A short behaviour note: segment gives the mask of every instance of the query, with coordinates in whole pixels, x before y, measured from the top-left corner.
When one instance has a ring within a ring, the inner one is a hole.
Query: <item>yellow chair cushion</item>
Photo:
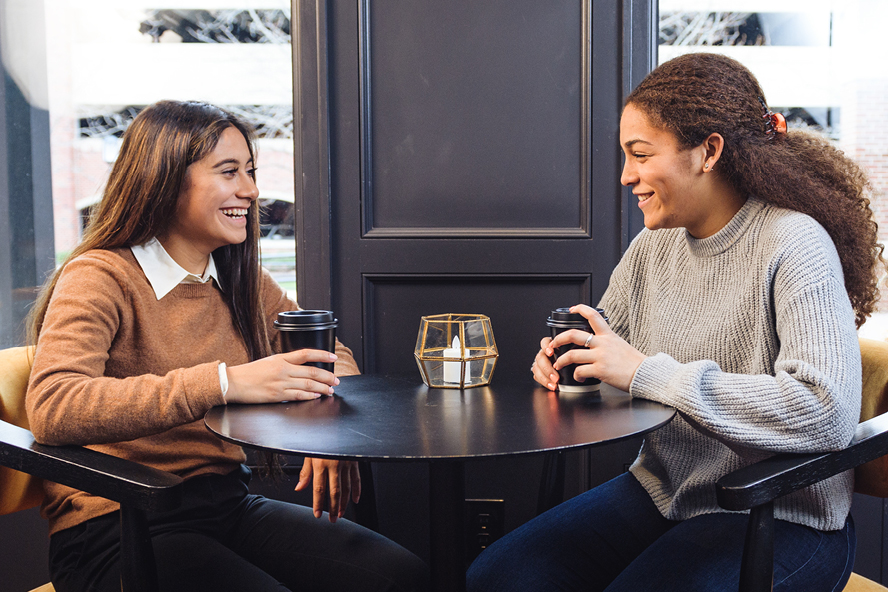
[[[24,428],[29,428],[24,401],[34,353],[34,347],[18,347],[0,351],[0,420]],[[42,480],[6,467],[0,467],[0,515],[30,508],[40,504],[43,498]]]
[[[860,338],[862,369],[862,403],[860,421],[862,422],[888,411],[888,362],[888,342],[879,340]]]
[[[888,588],[855,573],[852,573],[850,578],[843,592],[888,592]]]
[[[862,396],[860,421],[862,422],[882,414],[888,411],[888,342],[860,338],[862,365]],[[861,493],[878,497],[888,497],[888,456],[883,456],[855,469],[855,491]]]

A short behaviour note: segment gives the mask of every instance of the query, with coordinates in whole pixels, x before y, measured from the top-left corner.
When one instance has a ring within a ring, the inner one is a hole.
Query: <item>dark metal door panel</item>
[[[588,104],[590,82],[584,41],[589,35],[584,4],[575,0],[516,3],[512,0],[425,2],[360,2],[360,66],[361,72],[364,236],[430,236],[527,235],[588,237]]]
[[[619,191],[611,187],[610,198],[593,211],[591,185],[591,27],[590,4],[579,0],[540,3],[531,1],[369,2],[365,0],[327,4],[329,150],[332,272],[331,302],[341,320],[343,338],[355,348],[364,371],[380,371],[377,360],[389,360],[415,341],[419,313],[478,312],[481,305],[490,310],[488,289],[502,282],[464,286],[465,275],[508,278],[516,297],[498,304],[499,323],[525,335],[501,361],[503,367],[528,368],[542,332],[546,309],[598,298],[619,253],[619,232],[604,230],[598,235],[592,219],[619,220]],[[381,274],[415,288],[410,310],[370,308],[364,277]],[[543,298],[538,291],[530,308],[522,293],[536,292],[541,276],[575,278],[580,274],[582,289]],[[389,323],[385,341],[373,339],[372,350],[366,329]],[[423,309],[422,294],[460,294],[452,303],[438,298]],[[412,364],[411,352],[396,367]],[[411,315],[401,324],[400,312]]]

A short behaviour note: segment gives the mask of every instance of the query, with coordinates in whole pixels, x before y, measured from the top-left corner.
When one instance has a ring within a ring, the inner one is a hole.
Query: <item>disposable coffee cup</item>
[[[335,353],[335,330],[338,325],[338,321],[330,311],[316,310],[298,310],[279,313],[277,319],[273,324],[275,328],[280,331],[284,351],[293,351],[301,349],[313,349]],[[304,365],[317,367],[332,372],[334,371],[334,363],[308,362]]]
[[[588,321],[578,313],[571,313],[569,308],[559,308],[552,311],[547,321],[550,332],[552,338],[565,331],[576,329],[590,333],[594,333]],[[590,377],[581,382],[574,378],[574,371],[578,365],[570,364],[558,370],[559,377],[558,390],[567,393],[577,393],[597,391],[600,389],[600,380]],[[569,343],[554,349],[554,355],[549,358],[554,363],[558,357],[571,350],[584,347],[573,343]],[[603,309],[595,309],[607,321]]]

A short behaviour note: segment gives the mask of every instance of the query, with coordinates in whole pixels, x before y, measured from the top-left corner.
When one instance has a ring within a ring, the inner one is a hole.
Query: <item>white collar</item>
[[[152,287],[158,300],[162,298],[175,288],[179,283],[205,283],[213,279],[221,290],[221,285],[213,257],[210,255],[207,267],[202,276],[198,276],[189,272],[180,266],[167,252],[157,238],[153,238],[143,245],[130,246],[132,252]]]

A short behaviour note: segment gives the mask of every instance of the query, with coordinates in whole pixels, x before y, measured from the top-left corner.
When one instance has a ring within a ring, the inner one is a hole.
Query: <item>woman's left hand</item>
[[[350,500],[356,503],[360,500],[361,482],[357,462],[310,458],[305,457],[299,480],[295,488],[297,492],[307,488],[310,482],[313,482],[313,510],[316,518],[320,518],[324,509],[328,508],[330,523],[335,522],[339,518],[343,516]]]
[[[554,365],[556,371],[570,364],[578,364],[574,374],[577,379],[597,378],[603,382],[621,390],[628,392],[635,373],[646,357],[611,330],[607,323],[595,309],[585,305],[576,305],[569,310],[573,313],[579,313],[588,320],[594,332],[592,336],[587,332],[579,330],[571,330],[558,334],[547,346],[543,352],[548,356],[554,356],[554,348],[570,343],[582,346],[589,340],[587,346],[573,349],[559,356]]]

